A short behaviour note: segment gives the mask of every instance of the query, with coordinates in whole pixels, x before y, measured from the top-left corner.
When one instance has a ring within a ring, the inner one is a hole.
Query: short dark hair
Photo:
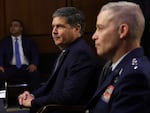
[[[54,18],[55,17],[65,17],[68,24],[74,27],[78,24],[80,24],[81,28],[81,36],[84,32],[85,28],[85,16],[84,15],[81,11],[74,7],[63,7],[58,9],[53,13],[52,17]]]
[[[15,19],[11,20],[11,23],[17,21],[15,22],[19,22],[21,27],[24,28],[23,22],[19,19]]]

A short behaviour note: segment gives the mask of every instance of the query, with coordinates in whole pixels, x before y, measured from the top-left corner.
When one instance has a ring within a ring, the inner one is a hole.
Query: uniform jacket
[[[74,42],[66,49],[64,57],[56,71],[57,72],[52,73],[49,80],[48,80],[46,84],[39,89],[34,92],[33,93],[35,97],[35,98],[32,102],[32,107],[40,108],[40,107],[45,105],[48,104],[70,104],[68,105],[75,104],[85,104],[93,94],[95,92],[96,88],[98,74],[97,71],[99,67],[99,64],[97,58],[95,54],[82,38],[78,39]]]
[[[123,58],[123,59],[118,65],[115,70],[108,75],[106,79],[101,86],[99,86],[93,97],[89,103],[88,108],[89,106],[90,113],[150,113],[150,64],[147,58],[144,56],[142,48],[137,48],[129,53],[128,55]]]
[[[5,38],[1,41],[0,46],[0,66],[2,66],[6,67],[10,65],[10,61],[12,60],[13,54],[13,50],[12,39],[10,36]],[[32,40],[30,38],[23,36],[22,37],[22,45],[24,54],[27,59],[28,59],[29,63],[29,64],[33,64],[38,65],[39,60],[38,57],[38,52],[36,47]]]

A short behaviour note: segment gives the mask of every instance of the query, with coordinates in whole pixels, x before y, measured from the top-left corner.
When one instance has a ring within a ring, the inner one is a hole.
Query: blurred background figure
[[[3,88],[4,86],[5,81],[10,82],[15,81],[13,82],[18,82],[23,81],[28,83],[29,85],[30,91],[32,91],[38,88],[40,84],[40,76],[38,71],[37,70],[37,66],[39,61],[38,56],[38,52],[36,47],[31,38],[26,37],[22,34],[23,32],[23,24],[21,20],[15,19],[11,21],[9,30],[10,32],[10,36],[6,37],[1,41],[0,46],[0,88]]]

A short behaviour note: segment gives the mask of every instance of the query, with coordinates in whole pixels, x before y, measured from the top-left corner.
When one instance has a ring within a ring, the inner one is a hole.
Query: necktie
[[[19,48],[18,39],[16,37],[15,44],[15,53],[16,65],[17,68],[21,68],[21,61],[20,57]]]
[[[106,78],[107,75],[112,71],[111,66],[112,62],[111,64],[111,61],[108,61],[104,66],[100,74],[99,81],[98,82],[98,86],[101,85]]]
[[[60,63],[65,52],[65,50],[63,50],[60,54],[58,58],[57,59],[53,72],[54,73],[57,69]]]

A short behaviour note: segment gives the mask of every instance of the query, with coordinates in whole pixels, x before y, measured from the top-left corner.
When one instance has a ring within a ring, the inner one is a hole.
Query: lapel
[[[22,48],[25,56],[26,56],[26,51],[28,51],[27,48],[27,41],[26,40],[28,39],[24,39],[27,37],[24,38],[23,34],[21,37],[22,44]]]
[[[57,74],[59,71],[65,59],[69,52],[69,50],[66,50],[63,55],[56,70],[54,71],[56,72],[53,72],[48,81],[48,84],[52,82],[50,81],[54,81],[57,77]]]
[[[8,38],[8,43],[6,43],[5,47],[6,45],[6,47],[11,53],[9,57],[10,57],[10,60],[13,56],[13,44],[11,36]]]
[[[105,80],[102,84],[103,85],[98,86],[98,87],[96,91],[93,96],[88,103],[87,107],[88,106],[94,105],[95,102],[97,102],[102,94],[102,92],[103,94],[105,89],[106,91],[106,89],[111,83],[113,79],[113,77],[117,74],[113,72],[110,73],[110,74]]]
[[[8,42],[12,50],[13,47],[13,44],[11,36],[9,36],[11,37],[7,39],[10,40]],[[8,46],[7,44],[6,46]]]
[[[70,50],[66,50],[63,56],[62,55],[62,59],[59,64],[58,67],[55,72],[52,73],[46,84],[45,92],[46,94],[48,90],[49,91],[53,86],[53,84],[54,84],[56,79],[58,75],[58,73],[60,69],[60,68],[62,65],[64,61],[66,56],[68,55],[69,51]]]
[[[100,94],[100,92],[101,92],[106,89],[107,86],[110,85],[113,79],[116,75],[117,73],[116,74],[113,70],[108,77],[106,79],[101,86],[98,87],[93,97],[94,99],[95,97],[96,96]]]

